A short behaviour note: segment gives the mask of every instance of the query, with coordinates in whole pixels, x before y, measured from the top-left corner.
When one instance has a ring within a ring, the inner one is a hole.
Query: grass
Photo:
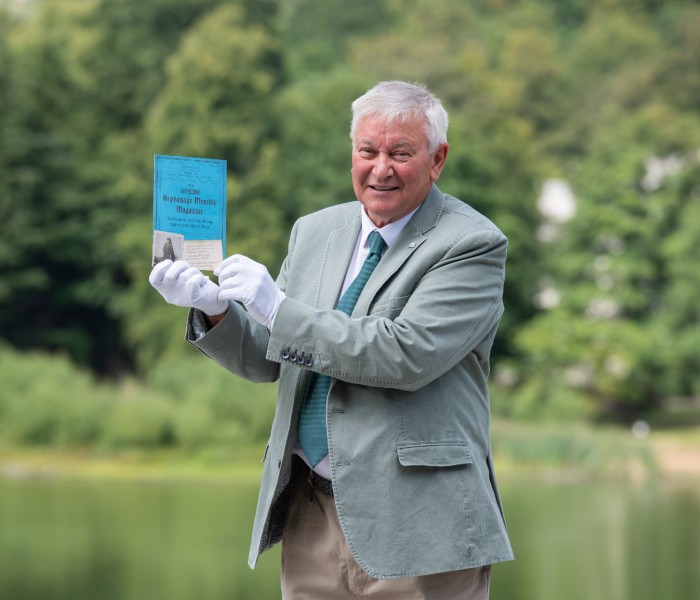
[[[619,481],[645,482],[653,479],[664,480],[676,480],[683,479],[700,480],[700,426],[686,424],[678,428],[663,428],[637,429],[636,435],[632,428],[547,423],[537,424],[496,421],[492,429],[492,440],[499,477],[518,478],[542,478],[556,480],[603,479]]]
[[[554,481],[578,481],[582,479],[603,479],[641,482],[653,479],[700,478],[700,427],[696,426],[673,429],[652,429],[648,435],[637,438],[628,428],[600,427],[555,423],[535,424],[496,420],[492,428],[492,442],[499,479],[544,479]],[[111,451],[95,449],[0,447],[0,477],[79,478],[168,482],[258,482],[262,471],[261,458],[264,446],[258,443],[225,447],[212,447],[197,451],[169,450],[133,450]]]
[[[262,469],[260,461],[262,450],[258,445],[247,445],[235,449],[211,448],[196,452],[185,452],[181,450],[131,450],[107,452],[93,449],[6,448],[0,449],[0,477],[33,478],[101,479],[158,482],[195,482],[218,483],[235,481],[255,483],[259,482]]]

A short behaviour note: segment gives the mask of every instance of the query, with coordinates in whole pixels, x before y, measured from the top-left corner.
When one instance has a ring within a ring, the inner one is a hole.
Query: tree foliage
[[[505,317],[494,348],[494,387],[500,412],[515,415],[610,415],[626,418],[663,406],[671,397],[691,398],[700,394],[698,237],[700,233],[700,3],[651,0],[480,0],[458,3],[447,0],[374,0],[310,2],[306,0],[38,0],[24,3],[0,2],[0,243],[0,336],[18,349],[40,348],[68,354],[74,362],[113,377],[133,373],[154,377],[160,365],[193,357],[181,339],[184,311],[166,306],[148,284],[153,153],[222,157],[229,162],[228,248],[263,262],[275,275],[285,254],[288,230],[299,215],[353,198],[350,178],[349,107],[352,100],[380,79],[401,78],[426,82],[450,112],[450,155],[439,185],[492,218],[510,238]],[[576,215],[561,223],[538,211],[540,189],[551,178],[567,180],[576,198]],[[191,424],[210,418],[191,406]]]

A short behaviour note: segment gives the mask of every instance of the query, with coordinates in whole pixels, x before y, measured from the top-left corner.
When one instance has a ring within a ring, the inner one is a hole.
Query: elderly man
[[[424,86],[397,81],[380,83],[352,103],[352,180],[357,201],[331,207],[299,219],[292,229],[287,256],[275,283],[264,267],[240,254],[227,258],[217,270],[219,286],[182,261],[157,264],[149,280],[171,304],[191,307],[186,338],[204,353],[237,375],[258,382],[280,380],[276,412],[267,448],[249,561],[252,568],[260,554],[282,539],[282,588],[285,599],[388,598],[487,599],[491,564],[512,559],[493,467],[489,438],[490,413],[487,383],[490,351],[503,310],[502,299],[507,240],[493,223],[464,203],[435,187],[448,155],[447,130],[448,116],[441,104]]]

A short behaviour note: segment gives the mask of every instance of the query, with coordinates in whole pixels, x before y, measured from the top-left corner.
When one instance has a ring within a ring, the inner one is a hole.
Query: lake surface
[[[255,572],[247,568],[246,559],[257,489],[253,486],[161,484],[11,480],[0,480],[0,598],[6,600],[262,600],[279,598],[279,548],[263,555]],[[494,566],[491,600],[700,600],[700,486],[632,486],[603,484],[553,485],[505,482],[501,487],[517,561]]]

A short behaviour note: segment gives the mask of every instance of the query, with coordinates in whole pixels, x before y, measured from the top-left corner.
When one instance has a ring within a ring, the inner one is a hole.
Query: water
[[[279,599],[279,549],[265,554],[254,572],[248,569],[246,559],[257,488],[249,485],[207,485],[98,483],[54,481],[0,481],[0,600],[232,600]],[[512,483],[501,486],[517,560],[494,567],[491,600],[685,600],[700,599],[700,489],[696,486],[672,487],[630,487],[598,484],[560,485]]]
[[[661,486],[631,487],[587,483],[573,486],[516,485],[505,488],[509,528],[515,548],[516,561],[502,565],[494,573],[492,599],[556,600],[700,600],[700,486],[666,487]]]
[[[116,483],[81,483],[19,481],[0,481],[0,600],[154,600],[262,599],[279,597],[278,557],[268,556],[254,573],[248,567],[246,561],[256,490],[249,485],[240,489],[224,486],[145,485]]]

